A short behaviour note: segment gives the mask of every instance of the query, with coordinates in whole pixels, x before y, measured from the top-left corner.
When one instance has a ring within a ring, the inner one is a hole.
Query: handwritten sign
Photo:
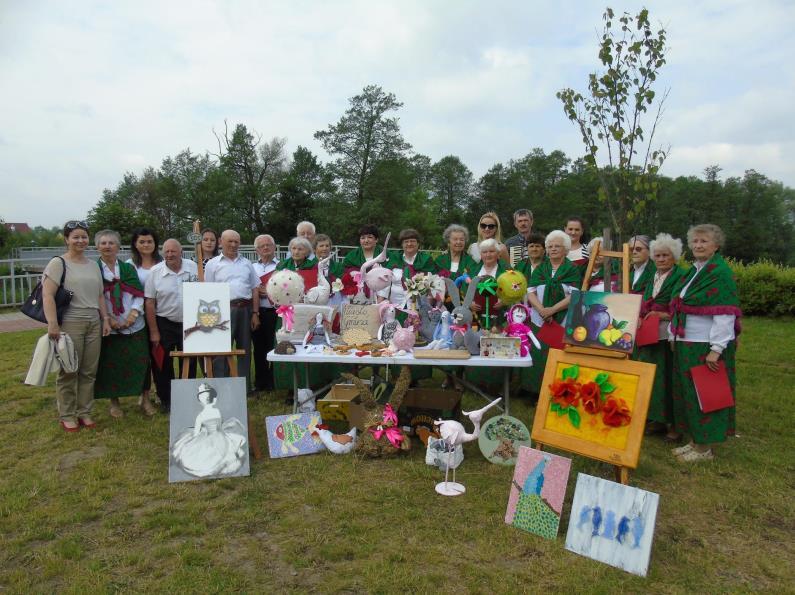
[[[346,304],[342,306],[340,331],[342,335],[346,330],[359,329],[366,331],[372,337],[376,337],[380,323],[380,318],[378,312],[377,306],[372,304],[365,305],[355,304]]]

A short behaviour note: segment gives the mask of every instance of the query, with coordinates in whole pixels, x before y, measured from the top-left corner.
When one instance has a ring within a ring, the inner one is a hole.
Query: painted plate
[[[478,440],[479,448],[487,460],[496,464],[514,466],[517,460],[520,446],[530,446],[530,433],[526,425],[517,418],[507,415],[493,416],[482,426]]]

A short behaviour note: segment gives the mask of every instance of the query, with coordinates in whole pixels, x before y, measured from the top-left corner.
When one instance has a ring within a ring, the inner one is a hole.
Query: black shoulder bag
[[[47,322],[44,312],[43,289],[44,276],[42,279],[34,288],[24,303],[21,309],[22,313],[35,320],[45,323]],[[54,297],[56,308],[58,324],[62,324],[63,316],[72,299],[72,293],[64,288],[64,283],[66,271],[65,261],[62,257],[58,257],[62,262],[63,270],[59,285],[55,293]]]

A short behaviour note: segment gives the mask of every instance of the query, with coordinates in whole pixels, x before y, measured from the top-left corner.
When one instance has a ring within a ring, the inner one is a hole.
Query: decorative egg
[[[276,305],[290,305],[299,303],[303,300],[304,292],[304,280],[298,273],[286,269],[274,273],[268,281],[266,287],[269,299]]]
[[[511,305],[520,302],[523,298],[527,289],[527,280],[523,274],[515,270],[508,270],[497,277],[497,295],[502,303],[506,305]]]

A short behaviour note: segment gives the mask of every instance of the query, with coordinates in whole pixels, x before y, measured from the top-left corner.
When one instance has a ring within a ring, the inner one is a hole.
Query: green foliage
[[[653,87],[660,70],[666,62],[666,32],[663,28],[653,31],[646,8],[634,16],[626,12],[617,18],[611,8],[607,8],[603,16],[605,22],[598,53],[603,70],[589,75],[588,90],[584,95],[568,87],[557,93],[567,118],[578,127],[586,150],[585,163],[597,171],[600,179],[599,196],[606,204],[613,224],[619,235],[628,233],[649,202],[655,199],[658,187],[656,176],[668,153],[661,148],[652,149],[653,140],[667,92],[657,102],[656,115],[649,125],[644,118],[657,97]],[[605,154],[600,165],[596,155],[601,148]]]
[[[741,306],[744,316],[790,316],[795,315],[795,268],[782,266],[768,261],[763,261],[748,265],[737,262],[730,262],[731,269],[735,272]]]

